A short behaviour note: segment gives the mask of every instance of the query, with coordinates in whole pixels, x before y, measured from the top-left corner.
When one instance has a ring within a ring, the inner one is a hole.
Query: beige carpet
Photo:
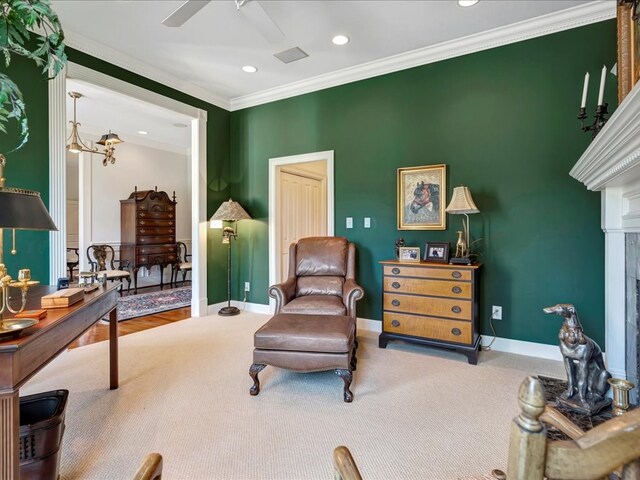
[[[63,353],[22,389],[22,395],[66,387],[70,392],[61,465],[62,479],[129,479],[147,452],[158,451],[164,456],[164,478],[170,479],[333,479],[332,450],[342,443],[350,448],[365,479],[451,479],[466,475],[487,473],[494,468],[505,469],[510,421],[517,412],[516,396],[520,382],[528,373],[564,377],[561,363],[496,352],[483,353],[477,366],[468,365],[463,355],[393,341],[386,350],[377,348],[377,334],[361,330],[358,368],[352,386],[354,401],[350,405],[342,401],[342,380],[331,372],[298,374],[268,367],[260,374],[263,389],[258,397],[249,396],[253,332],[269,317],[246,312],[234,318],[213,316],[188,320],[120,338],[120,389],[108,391],[108,341]]]

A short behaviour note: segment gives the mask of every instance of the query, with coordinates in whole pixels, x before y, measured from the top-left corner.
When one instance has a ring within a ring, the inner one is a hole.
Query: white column
[[[602,227],[605,234],[605,348],[607,368],[614,377],[626,378],[625,344],[626,294],[625,251],[625,233],[622,225],[623,191],[622,187],[608,187],[601,193],[602,221]]]
[[[198,110],[198,118],[191,121],[192,135],[191,156],[192,220],[191,226],[192,232],[192,255],[193,259],[191,317],[197,317],[207,315],[207,237],[208,221],[206,209],[207,183],[206,142],[207,112],[203,110]]]
[[[78,238],[79,256],[79,271],[89,271],[90,267],[86,253],[88,247],[92,242],[92,175],[93,155],[89,153],[79,153],[79,185],[78,204],[79,234]]]
[[[66,126],[66,71],[62,71],[53,79],[48,82],[49,155],[49,213],[58,230],[50,232],[49,255],[49,263],[50,271],[49,284],[55,285],[58,278],[67,276],[66,261],[66,169],[65,148]]]

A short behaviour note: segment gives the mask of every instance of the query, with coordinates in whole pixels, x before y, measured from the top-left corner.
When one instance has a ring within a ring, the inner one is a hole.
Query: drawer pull
[[[392,273],[397,275],[398,274],[400,273],[400,269],[396,267],[395,266],[392,270]]]
[[[451,288],[452,292],[456,294],[460,294],[462,291],[462,290],[459,286],[455,286]]]
[[[397,320],[393,320],[391,323],[392,326],[394,327],[398,327],[400,326],[400,322]]]
[[[395,299],[393,300],[392,300],[391,304],[396,307],[400,305],[400,301],[396,299]]]
[[[141,217],[145,217],[146,215],[146,213],[142,212],[140,212],[139,216]]]
[[[452,275],[452,277],[457,279],[461,278],[462,275],[461,272],[457,271],[453,271],[451,275]]]
[[[457,306],[453,306],[451,309],[452,312],[457,314],[461,312],[461,307]]]
[[[461,330],[459,328],[453,328],[451,331],[452,334],[456,336],[462,335],[460,334],[462,333]]]
[[[400,288],[401,284],[397,282],[393,282],[391,286],[396,289]]]

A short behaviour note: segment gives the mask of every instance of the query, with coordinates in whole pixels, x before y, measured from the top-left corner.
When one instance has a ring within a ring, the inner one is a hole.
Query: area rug
[[[145,316],[161,312],[190,306],[191,302],[191,287],[180,288],[156,292],[139,294],[123,297],[118,300],[117,313],[118,321]]]

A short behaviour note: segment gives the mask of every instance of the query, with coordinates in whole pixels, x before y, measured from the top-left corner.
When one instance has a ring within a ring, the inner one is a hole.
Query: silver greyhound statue
[[[609,386],[607,380],[612,376],[605,368],[602,351],[596,342],[584,334],[575,307],[571,304],[558,304],[543,309],[544,313],[560,315],[563,319],[563,323],[559,333],[560,346],[568,381],[567,390],[557,398],[557,402],[577,412],[593,415],[612,403],[611,399],[606,396]]]

